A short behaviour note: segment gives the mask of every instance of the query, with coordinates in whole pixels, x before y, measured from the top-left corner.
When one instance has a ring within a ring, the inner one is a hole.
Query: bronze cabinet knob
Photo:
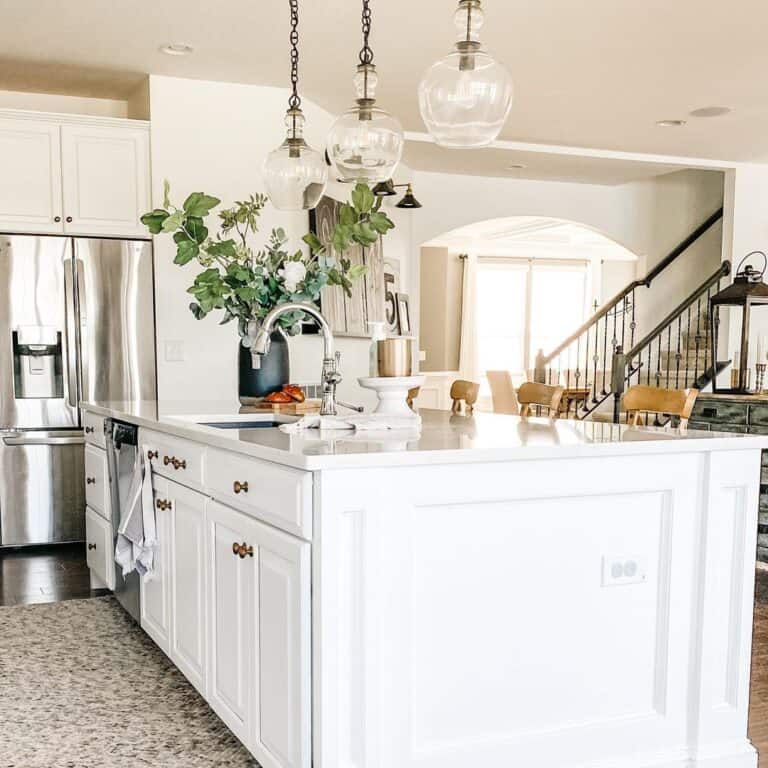
[[[67,215],[66,220],[67,223],[71,223],[73,220],[74,219],[70,216],[68,216]]]
[[[96,479],[93,477],[86,477],[86,484],[94,484],[96,483]]]
[[[96,544],[88,543],[88,550],[95,550],[96,548]]]
[[[169,500],[157,499],[156,504],[157,508],[161,510],[166,510],[170,509],[172,505]]]
[[[177,457],[172,457],[171,462],[175,470],[182,469],[186,469],[187,465],[186,460],[182,460],[175,458]]]
[[[58,216],[58,215],[54,217],[54,222],[57,223],[61,222],[61,216]]]
[[[242,560],[247,556],[253,557],[254,555],[253,546],[249,546],[245,541],[241,544],[234,542],[232,546],[232,550],[234,555],[239,556]]]
[[[91,434],[94,432],[94,428],[90,426],[86,426],[84,430],[85,434]]]
[[[171,463],[173,459],[167,455],[163,457],[163,463],[166,467],[167,466]]]
[[[249,487],[248,481],[241,482],[239,481],[234,481],[233,485],[233,489],[235,494],[244,493],[248,493]]]
[[[151,461],[154,459],[159,458],[159,452],[155,451],[154,451],[150,449],[147,453],[147,458]]]

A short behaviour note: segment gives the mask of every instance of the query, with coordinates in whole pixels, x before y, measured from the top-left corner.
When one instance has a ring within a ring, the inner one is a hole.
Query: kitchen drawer
[[[106,519],[111,521],[111,511],[109,493],[108,474],[106,452],[92,445],[85,445],[85,493],[87,505],[100,514]]]
[[[736,425],[748,423],[748,404],[743,402],[715,401],[700,397],[695,403],[691,416],[691,421],[705,421],[711,424],[731,424]]]
[[[760,404],[751,404],[749,407],[749,421],[750,425],[754,425],[768,427],[768,405]]]
[[[86,507],[86,548],[87,564],[89,568],[98,579],[105,584],[108,589],[115,589],[114,537],[112,525],[91,508]]]
[[[158,474],[181,484],[196,488],[202,487],[203,481],[203,457],[205,453],[205,447],[201,444],[159,433],[145,430],[140,431],[140,442],[142,449],[151,451],[150,462],[153,471]]]
[[[711,426],[708,422],[696,421],[692,419],[688,423],[688,428],[693,430],[711,431]]]
[[[96,415],[87,412],[83,412],[84,437],[87,443],[95,445],[103,449],[106,449],[106,443],[104,429],[104,417]]]
[[[275,464],[215,449],[209,449],[206,456],[205,469],[205,484],[209,493],[218,500],[252,514],[280,529],[307,539],[311,539],[312,505],[312,473],[294,470]]]

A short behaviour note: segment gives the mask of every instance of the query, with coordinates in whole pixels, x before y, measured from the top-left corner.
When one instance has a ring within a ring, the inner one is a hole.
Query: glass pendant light
[[[264,180],[269,198],[275,207],[281,210],[297,211],[314,208],[324,193],[328,176],[327,167],[322,153],[311,148],[302,137],[305,119],[300,106],[301,102],[298,92],[298,0],[290,0],[291,20],[291,76],[292,92],[289,98],[285,121],[287,132],[284,142],[267,156],[264,166]]]
[[[480,147],[488,145],[498,137],[510,111],[513,95],[513,84],[507,69],[482,49],[478,34],[484,19],[480,0],[460,0],[453,19],[459,34],[454,51],[431,66],[425,73],[419,85],[418,93],[421,115],[428,130],[438,144],[445,147]]]
[[[332,126],[327,139],[328,153],[341,182],[361,181],[371,184],[390,179],[401,158],[404,140],[402,127],[398,120],[375,104],[375,93],[377,82],[376,68],[373,62],[374,56],[368,42],[371,24],[370,0],[363,0],[362,26],[363,36],[363,46],[359,55],[359,63],[354,81],[357,94],[356,104],[340,116]]]

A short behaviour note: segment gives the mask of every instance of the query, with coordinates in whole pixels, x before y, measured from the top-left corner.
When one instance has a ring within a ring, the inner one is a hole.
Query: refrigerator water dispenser
[[[20,399],[31,398],[63,398],[62,358],[61,333],[54,328],[47,326],[22,326],[13,332],[14,378],[15,396]]]

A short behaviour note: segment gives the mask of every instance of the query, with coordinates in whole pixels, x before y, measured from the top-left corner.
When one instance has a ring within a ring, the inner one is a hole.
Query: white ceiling
[[[408,141],[402,159],[409,168],[423,171],[550,181],[559,181],[611,185],[618,185],[650,178],[677,171],[687,167],[682,165],[542,152],[524,151],[492,147],[488,148],[465,150],[446,149],[425,141]],[[511,168],[513,164],[523,165],[523,168]]]
[[[647,0],[641,3],[606,0],[484,0],[488,24],[484,36],[489,50],[506,63],[516,82],[516,99],[503,139],[732,160],[768,159],[768,48],[764,39],[768,21],[766,0],[736,0],[728,3],[711,0]],[[125,97],[145,72],[206,79],[284,85],[287,79],[288,0],[159,0],[140,2],[133,0],[0,0],[0,89],[42,90],[86,96]],[[422,131],[415,88],[423,69],[452,46],[454,0],[374,0],[373,46],[380,75],[380,102],[398,115],[408,130]],[[352,102],[351,80],[359,47],[359,0],[304,0],[301,6],[303,92],[334,113]],[[714,105],[733,107],[733,113],[720,119],[690,118],[684,129],[656,128],[655,120],[686,117],[689,110]],[[185,58],[163,56],[157,46],[170,40],[194,45],[195,54]]]
[[[453,251],[470,251],[480,255],[515,256],[526,258],[598,258],[603,260],[636,261],[638,257],[623,246],[599,232],[582,225],[551,218],[524,216],[517,216],[480,222],[458,228],[424,244],[426,246],[446,247]]]

